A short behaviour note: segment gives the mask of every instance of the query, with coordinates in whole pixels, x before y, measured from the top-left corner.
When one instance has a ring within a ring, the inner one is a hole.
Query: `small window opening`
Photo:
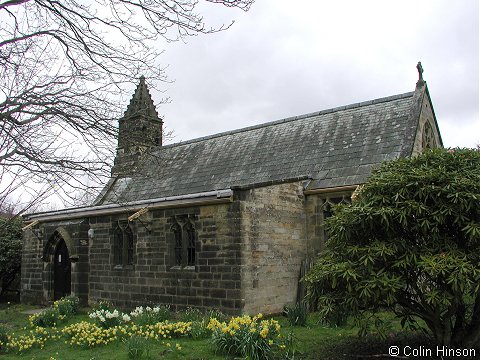
[[[196,262],[196,231],[193,223],[185,216],[182,216],[175,219],[171,229],[173,233],[174,247],[174,265],[180,267],[191,266],[195,266]]]
[[[181,266],[182,264],[182,235],[181,228],[179,224],[175,223],[172,228],[174,234],[175,242],[175,265],[177,266]]]
[[[187,243],[187,265],[190,266],[194,266],[195,264],[195,230],[192,225],[191,223],[187,223],[185,227],[186,227]]]
[[[134,261],[134,239],[133,232],[130,225],[127,221],[119,221],[116,228],[114,232],[114,262],[116,266],[133,265]]]

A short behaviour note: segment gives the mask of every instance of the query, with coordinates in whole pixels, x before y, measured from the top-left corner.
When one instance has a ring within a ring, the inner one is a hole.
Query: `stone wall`
[[[307,251],[308,257],[312,258],[318,255],[322,251],[324,247],[323,234],[323,206],[322,208],[323,201],[320,195],[315,194],[306,196],[305,203],[306,225],[306,231]]]
[[[203,309],[218,308],[228,313],[277,313],[282,311],[284,305],[295,303],[301,263],[307,256],[305,203],[302,182],[297,182],[243,190],[235,190],[234,202],[176,208],[151,210],[130,223],[134,236],[134,248],[133,265],[116,266],[114,259],[114,247],[115,229],[120,219],[126,221],[130,213],[93,217],[66,222],[44,223],[25,233],[22,267],[22,301],[27,302],[40,299],[44,302],[53,300],[53,255],[56,245],[53,234],[60,231],[67,245],[72,263],[72,293],[93,304],[103,300],[109,301],[122,308],[131,308],[137,305],[160,304],[171,304],[174,310],[191,306]],[[194,224],[197,236],[195,266],[175,266],[175,237],[171,226],[179,220],[186,219]]]
[[[54,301],[53,286],[53,258],[58,241],[61,237],[66,243],[71,263],[71,293],[79,297],[82,303],[86,304],[88,300],[88,272],[89,268],[88,259],[88,223],[84,220],[72,220],[68,221],[52,222],[38,225],[24,232],[21,271],[21,302],[28,303],[46,304]]]
[[[432,107],[427,94],[425,94],[422,103],[421,107],[422,107],[419,118],[419,122],[417,128],[417,130],[413,147],[412,155],[417,155],[423,152],[422,136],[426,125],[428,122],[433,130],[435,139],[436,147],[441,147],[440,143],[441,144],[439,132],[437,130],[435,119]]]
[[[43,285],[42,281],[43,267],[43,262],[41,258],[44,244],[42,232],[38,229],[33,228],[24,232],[23,243],[21,269],[21,283],[20,298],[22,303],[39,303],[43,298]]]
[[[90,302],[94,303],[104,299],[122,307],[132,307],[136,305],[157,304],[172,304],[173,309],[179,309],[191,306],[201,308],[219,308],[228,313],[237,313],[241,307],[240,298],[240,239],[237,232],[239,218],[238,203],[208,205],[175,209],[153,210],[131,223],[135,237],[134,265],[117,268],[113,262],[113,242],[115,225],[119,219],[126,219],[127,215],[90,218],[90,225],[94,232],[94,238],[90,245]],[[197,233],[196,246],[196,266],[175,266],[174,252],[175,240],[172,226],[176,218],[185,218],[189,218],[194,224]]]
[[[302,182],[297,182],[244,190],[238,193],[241,209],[241,225],[240,229],[242,241],[241,255],[242,259],[242,287],[243,311],[252,314],[260,312],[267,313],[280,313],[285,305],[295,303],[297,295],[297,289],[301,264],[306,255],[305,228],[305,215],[303,189]]]

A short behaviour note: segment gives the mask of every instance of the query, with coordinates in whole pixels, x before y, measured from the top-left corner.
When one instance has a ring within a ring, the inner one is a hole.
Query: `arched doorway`
[[[55,250],[54,261],[54,300],[57,300],[71,293],[71,264],[67,246],[63,238],[58,242]]]

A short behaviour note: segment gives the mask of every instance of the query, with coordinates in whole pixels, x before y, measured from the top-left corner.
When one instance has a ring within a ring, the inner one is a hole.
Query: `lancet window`
[[[422,136],[422,148],[425,149],[431,149],[436,147],[436,143],[434,133],[432,127],[428,121],[427,121],[424,126]]]
[[[134,237],[132,229],[128,221],[118,221],[117,225],[114,231],[114,264],[118,267],[122,267],[128,265],[133,265],[134,251]]]
[[[192,220],[187,217],[179,217],[174,219],[174,222],[171,229],[173,233],[174,249],[174,266],[180,267],[195,266],[196,262],[196,241],[197,237],[195,228]]]

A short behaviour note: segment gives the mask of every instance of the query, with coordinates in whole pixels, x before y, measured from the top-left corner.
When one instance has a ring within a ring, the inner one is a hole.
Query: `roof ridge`
[[[397,100],[410,97],[414,94],[414,90],[410,92],[404,93],[362,102],[336,107],[315,112],[308,113],[301,115],[289,117],[264,123],[218,133],[175,143],[161,146],[162,148],[166,148],[179,146],[203,141],[215,138],[234,134],[280,124],[308,118],[310,117],[322,115],[355,108]]]

